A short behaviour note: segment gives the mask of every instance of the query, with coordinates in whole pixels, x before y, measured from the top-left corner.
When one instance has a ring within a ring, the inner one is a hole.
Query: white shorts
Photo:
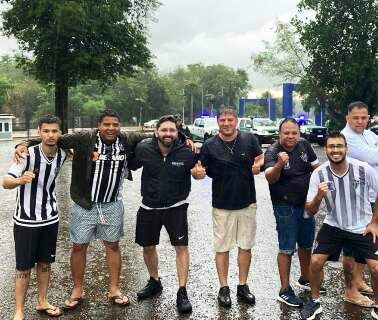
[[[257,207],[255,203],[254,203],[247,207],[239,210],[230,210],[213,208],[212,216],[213,218],[213,243],[215,252],[227,252],[231,249],[236,246],[242,249],[247,250],[251,249],[255,244],[256,232],[256,215]]]

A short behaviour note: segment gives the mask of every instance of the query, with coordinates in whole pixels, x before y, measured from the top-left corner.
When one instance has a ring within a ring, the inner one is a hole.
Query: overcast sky
[[[239,67],[249,69],[250,81],[255,88],[268,88],[273,86],[273,82],[252,71],[250,57],[252,53],[263,49],[262,40],[272,40],[274,27],[277,21],[288,21],[296,12],[296,6],[299,0],[232,0],[161,0],[162,5],[154,15],[156,21],[150,23],[149,37],[151,50],[155,56],[155,62],[159,69],[164,72],[172,71],[176,66],[194,63],[214,64],[221,63],[235,68]],[[0,41],[0,54],[10,53],[17,48],[15,41],[2,37]]]
[[[296,6],[299,0],[265,0],[261,1],[251,0],[163,0],[161,6],[155,15],[157,21],[151,24],[150,38],[152,51],[156,57],[155,62],[161,71],[171,71],[175,66],[201,62],[208,64],[222,63],[234,67],[249,68],[250,81],[255,88],[268,88],[274,85],[271,80],[256,74],[251,68],[251,62],[250,57],[253,52],[257,52],[264,48],[262,41],[273,39],[274,27],[277,21],[289,21],[297,11]]]

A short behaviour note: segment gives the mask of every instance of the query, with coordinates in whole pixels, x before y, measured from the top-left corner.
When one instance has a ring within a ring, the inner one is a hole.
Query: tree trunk
[[[62,122],[62,126],[61,129],[63,134],[68,132],[68,85],[66,81],[62,80],[57,80],[55,84],[55,114],[60,118]]]

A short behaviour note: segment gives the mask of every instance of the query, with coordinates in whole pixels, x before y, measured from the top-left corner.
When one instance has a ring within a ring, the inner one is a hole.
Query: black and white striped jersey
[[[342,176],[336,175],[332,170],[328,161],[315,169],[311,176],[309,188],[307,196],[307,202],[313,201],[318,191],[319,182],[328,182],[328,190],[325,199],[327,214],[324,223],[346,231],[360,234],[364,232],[368,223],[370,223],[372,217],[372,213],[369,196],[369,190],[373,190],[376,194],[378,191],[378,178],[377,173],[371,166],[364,162],[351,158],[347,157],[348,169],[346,173]]]
[[[105,144],[102,140],[98,132],[96,138],[96,144],[92,156],[91,187],[91,201],[95,203],[106,203],[116,201],[121,199],[121,194],[120,190],[122,189],[124,177],[127,173],[127,166],[126,151],[119,137],[111,144]]]
[[[16,178],[22,176],[25,171],[32,171],[35,175],[31,183],[19,186],[17,192],[17,204],[13,219],[16,225],[31,227],[36,227],[43,226],[55,223],[59,220],[57,210],[55,188],[55,180],[66,157],[66,153],[59,148],[54,158],[49,159],[43,152],[41,144],[28,148],[29,154],[26,159],[22,159],[19,164],[13,164],[8,171],[8,175]]]

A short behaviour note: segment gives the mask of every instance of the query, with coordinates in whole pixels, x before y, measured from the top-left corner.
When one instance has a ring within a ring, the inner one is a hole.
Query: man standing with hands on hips
[[[218,297],[218,304],[224,307],[231,307],[230,290],[228,284],[229,254],[231,248],[238,246],[239,285],[237,287],[237,299],[250,305],[255,303],[255,296],[250,292],[247,281],[251,260],[251,248],[255,245],[256,225],[256,195],[253,175],[259,173],[264,160],[263,154],[256,138],[253,134],[240,132],[236,129],[238,120],[235,110],[229,107],[223,107],[219,109],[217,121],[219,128],[219,134],[205,141],[201,149],[200,158],[208,176],[212,178],[213,234],[214,249],[216,253],[215,257],[220,286]]]

